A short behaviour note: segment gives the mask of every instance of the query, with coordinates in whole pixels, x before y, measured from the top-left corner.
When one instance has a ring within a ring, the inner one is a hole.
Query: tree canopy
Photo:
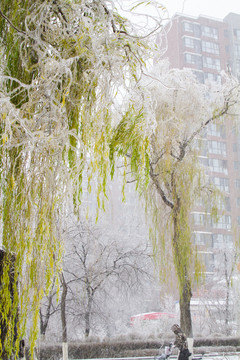
[[[195,83],[194,88],[189,86],[189,75],[164,70],[160,73],[147,73],[146,66],[149,59],[159,60],[158,50],[151,39],[154,34],[152,27],[149,33],[138,32],[129,20],[123,17],[111,0],[31,0],[17,1],[2,0],[0,10],[0,42],[1,46],[0,91],[0,151],[2,242],[8,259],[4,262],[0,296],[0,314],[7,324],[6,333],[0,345],[0,351],[7,356],[18,349],[19,341],[26,331],[27,318],[31,318],[30,341],[32,354],[38,334],[39,308],[44,292],[50,292],[54,273],[61,273],[61,261],[63,250],[61,237],[68,201],[74,204],[76,213],[81,202],[83,170],[87,173],[89,191],[93,177],[97,184],[97,198],[99,209],[103,204],[108,175],[114,173],[116,154],[124,157],[127,172],[127,158],[138,184],[155,184],[156,192],[170,209],[173,202],[178,202],[179,192],[190,200],[190,192],[185,193],[180,189],[183,184],[190,184],[196,171],[192,171],[193,158],[186,155],[191,153],[191,143],[208,122],[226,113],[235,100],[236,84],[230,85],[230,91],[217,93],[214,112],[210,114],[203,92]],[[177,236],[185,240],[179,245],[188,249],[181,266],[177,271],[180,282],[190,264],[187,219],[190,203],[185,209],[185,199],[179,206],[180,211],[175,218],[177,222]],[[162,18],[151,17],[154,21],[153,29],[161,28]],[[9,280],[14,273],[13,290]],[[164,7],[160,6],[156,10],[165,12]],[[173,182],[173,172],[177,176]],[[11,273],[13,263],[15,271]]]
[[[192,337],[192,329],[190,309],[190,302],[192,295],[192,283],[199,278],[201,267],[192,243],[190,214],[197,199],[209,196],[213,198],[217,195],[213,185],[209,183],[204,168],[198,160],[201,139],[210,123],[216,121],[231,121],[231,114],[235,113],[234,108],[239,102],[239,84],[237,80],[231,77],[225,76],[223,85],[209,85],[200,84],[190,70],[169,69],[167,62],[161,61],[140,82],[145,91],[134,92],[132,100],[139,111],[138,117],[131,115],[116,127],[112,142],[112,148],[121,154],[125,153],[130,160],[125,166],[132,170],[127,170],[137,182],[140,190],[145,196],[149,218],[152,225],[152,230],[151,234],[162,279],[168,279],[167,271],[173,264],[179,285],[180,312],[181,325],[186,335]],[[212,201],[211,214],[217,216],[217,209],[216,202]],[[146,152],[144,172],[142,166],[143,157],[139,159],[142,149]]]
[[[112,2],[106,1],[31,0],[17,1],[2,0],[0,11],[0,26],[1,60],[0,79],[1,83],[0,98],[0,132],[1,140],[0,153],[1,187],[2,243],[7,255],[13,254],[15,271],[14,296],[9,293],[9,264],[6,260],[0,295],[1,299],[0,312],[3,319],[12,316],[12,321],[8,321],[7,335],[2,341],[0,352],[11,354],[14,346],[18,348],[19,340],[25,332],[27,315],[31,313],[32,325],[30,332],[31,353],[38,334],[39,305],[43,294],[43,289],[50,290],[54,273],[61,271],[61,257],[63,249],[60,236],[66,210],[65,205],[70,199],[74,204],[76,211],[81,201],[83,168],[87,173],[89,190],[93,176],[98,179],[97,199],[100,208],[106,189],[106,182],[109,170],[109,142],[112,124],[121,120],[121,114],[115,111],[116,98],[119,106],[119,94],[129,91],[138,82],[147,61],[155,49],[147,44],[148,38],[146,34],[140,38],[129,21],[118,13]],[[15,343],[15,325],[18,329],[18,336]]]

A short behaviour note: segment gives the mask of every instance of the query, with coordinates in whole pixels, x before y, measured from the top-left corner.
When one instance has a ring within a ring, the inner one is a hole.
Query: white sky
[[[141,14],[153,16],[157,18],[159,17],[165,19],[171,17],[176,13],[183,13],[187,15],[197,17],[201,15],[207,16],[222,20],[231,12],[235,13],[240,14],[240,0],[120,0],[116,1],[120,6],[121,10],[123,10],[123,16],[130,17],[132,22],[136,23],[144,29],[149,25],[154,27],[156,24],[153,20],[152,24],[150,17],[147,21],[144,15],[141,19]],[[131,15],[126,11],[140,3],[142,4],[136,7]],[[159,5],[163,5],[167,9],[168,14],[162,11]],[[146,24],[145,19],[147,22]]]
[[[204,15],[220,19],[223,19],[228,13],[232,12],[240,14],[240,0],[158,0],[157,2],[161,3],[166,7],[168,11],[170,16],[173,16],[177,12],[182,12],[188,15],[196,16],[200,15]]]

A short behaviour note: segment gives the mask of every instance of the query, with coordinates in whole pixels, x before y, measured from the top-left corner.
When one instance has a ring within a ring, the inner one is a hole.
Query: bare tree
[[[81,295],[81,307],[80,312],[75,310],[74,317],[78,313],[83,320],[85,337],[89,336],[91,329],[91,321],[93,313],[98,305],[95,301],[96,295],[102,291],[107,284],[112,281],[130,288],[140,284],[149,274],[147,267],[150,256],[146,248],[135,247],[131,249],[131,245],[127,248],[111,239],[105,238],[99,229],[90,227],[83,223],[73,224],[67,233],[69,247],[64,260],[64,271],[67,285],[70,289],[73,303],[78,303]]]
[[[224,303],[221,308],[221,312],[222,316],[219,318],[222,318],[224,331],[226,335],[231,335],[231,323],[233,318],[232,313],[233,315],[233,302],[234,304],[233,297],[233,278],[236,271],[237,262],[239,258],[239,248],[235,246],[234,247],[221,249],[221,250],[217,256],[217,272],[219,277],[218,286],[222,289],[224,301]]]
[[[49,323],[50,318],[58,311],[58,306],[55,302],[54,300],[56,295],[55,282],[54,280],[52,286],[50,293],[49,294],[45,296],[44,300],[42,302],[40,309],[40,334],[43,340],[45,337],[46,333]]]

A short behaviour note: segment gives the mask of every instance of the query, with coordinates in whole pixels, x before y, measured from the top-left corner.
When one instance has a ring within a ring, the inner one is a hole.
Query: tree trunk
[[[90,315],[88,311],[85,313],[85,336],[87,339],[90,333]]]
[[[229,299],[230,295],[230,283],[228,280],[227,285],[227,292],[226,297],[225,314],[225,332],[227,336],[229,336],[231,332],[229,327],[230,313],[230,303]]]
[[[61,312],[62,330],[62,346],[63,356],[63,360],[68,360],[68,353],[67,334],[67,330],[66,311],[66,305],[67,289],[67,285],[64,277],[62,272],[61,277],[61,283],[63,288],[62,292],[61,301]]]
[[[48,324],[48,320],[50,319],[46,319],[45,322],[42,314],[42,313],[40,308],[40,335],[43,340],[45,337],[46,331]]]
[[[225,333],[228,337],[231,333],[231,331],[229,326],[230,320],[230,291],[232,275],[235,267],[236,261],[236,255],[234,255],[231,268],[228,273],[228,266],[229,260],[227,256],[226,252],[224,252],[224,256],[225,272],[226,290],[226,294],[225,313]]]
[[[49,320],[51,316],[51,309],[54,295],[53,291],[55,282],[55,278],[52,285],[51,291],[48,297],[47,298],[48,304],[47,302],[47,307],[45,315],[45,317],[40,307],[40,334],[42,339],[44,339],[46,334],[46,332],[49,322]]]
[[[85,315],[85,337],[87,338],[89,336],[91,327],[90,322],[91,313],[93,300],[93,292],[89,289],[87,289],[88,298],[87,309]]]
[[[192,338],[193,337],[192,324],[191,315],[190,304],[192,295],[191,290],[191,284],[190,282],[187,278],[186,281],[181,290],[180,288],[180,326],[181,328],[188,338]]]
[[[191,316],[190,303],[192,295],[191,288],[191,281],[190,281],[188,265],[186,261],[187,257],[182,248],[184,244],[182,242],[183,237],[185,241],[189,241],[183,235],[184,233],[183,224],[181,223],[182,219],[179,219],[179,217],[181,206],[180,198],[176,196],[176,202],[174,206],[173,217],[173,249],[174,253],[175,265],[179,283],[180,294],[180,326],[183,331],[188,338],[192,338],[193,336]]]

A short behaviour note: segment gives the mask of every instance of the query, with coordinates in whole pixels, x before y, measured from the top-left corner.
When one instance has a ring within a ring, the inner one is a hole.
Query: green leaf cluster
[[[114,171],[114,152],[122,130],[127,141],[132,142],[133,157],[131,167],[135,170],[140,162],[143,169],[147,163],[147,139],[141,140],[141,112],[136,114],[133,107],[119,121],[119,126],[113,136],[112,125],[117,122],[114,116],[114,107],[119,89],[124,91],[139,78],[151,50],[147,43],[130,34],[131,28],[126,20],[114,10],[108,8],[108,2],[102,1],[34,0],[2,0],[0,10],[0,39],[2,59],[0,101],[0,171],[1,193],[2,240],[7,254],[14,254],[15,259],[14,264],[18,285],[10,302],[9,283],[9,270],[3,270],[2,280],[6,285],[1,291],[1,300],[9,306],[1,306],[0,314],[3,319],[8,319],[9,335],[2,339],[0,354],[10,354],[16,349],[20,339],[26,332],[27,320],[31,319],[30,346],[32,355],[38,332],[39,308],[43,294],[49,291],[55,274],[61,271],[61,261],[63,250],[61,235],[63,230],[66,211],[72,203],[77,214],[81,202],[83,174],[87,174],[89,191],[93,182],[97,184],[96,194],[98,207],[104,207],[103,198],[107,196],[107,181],[109,173]],[[132,119],[128,134],[121,129],[124,125]],[[12,324],[11,315],[16,320],[17,332]],[[135,128],[139,134],[136,138],[130,135]],[[9,315],[10,303],[12,309]]]

